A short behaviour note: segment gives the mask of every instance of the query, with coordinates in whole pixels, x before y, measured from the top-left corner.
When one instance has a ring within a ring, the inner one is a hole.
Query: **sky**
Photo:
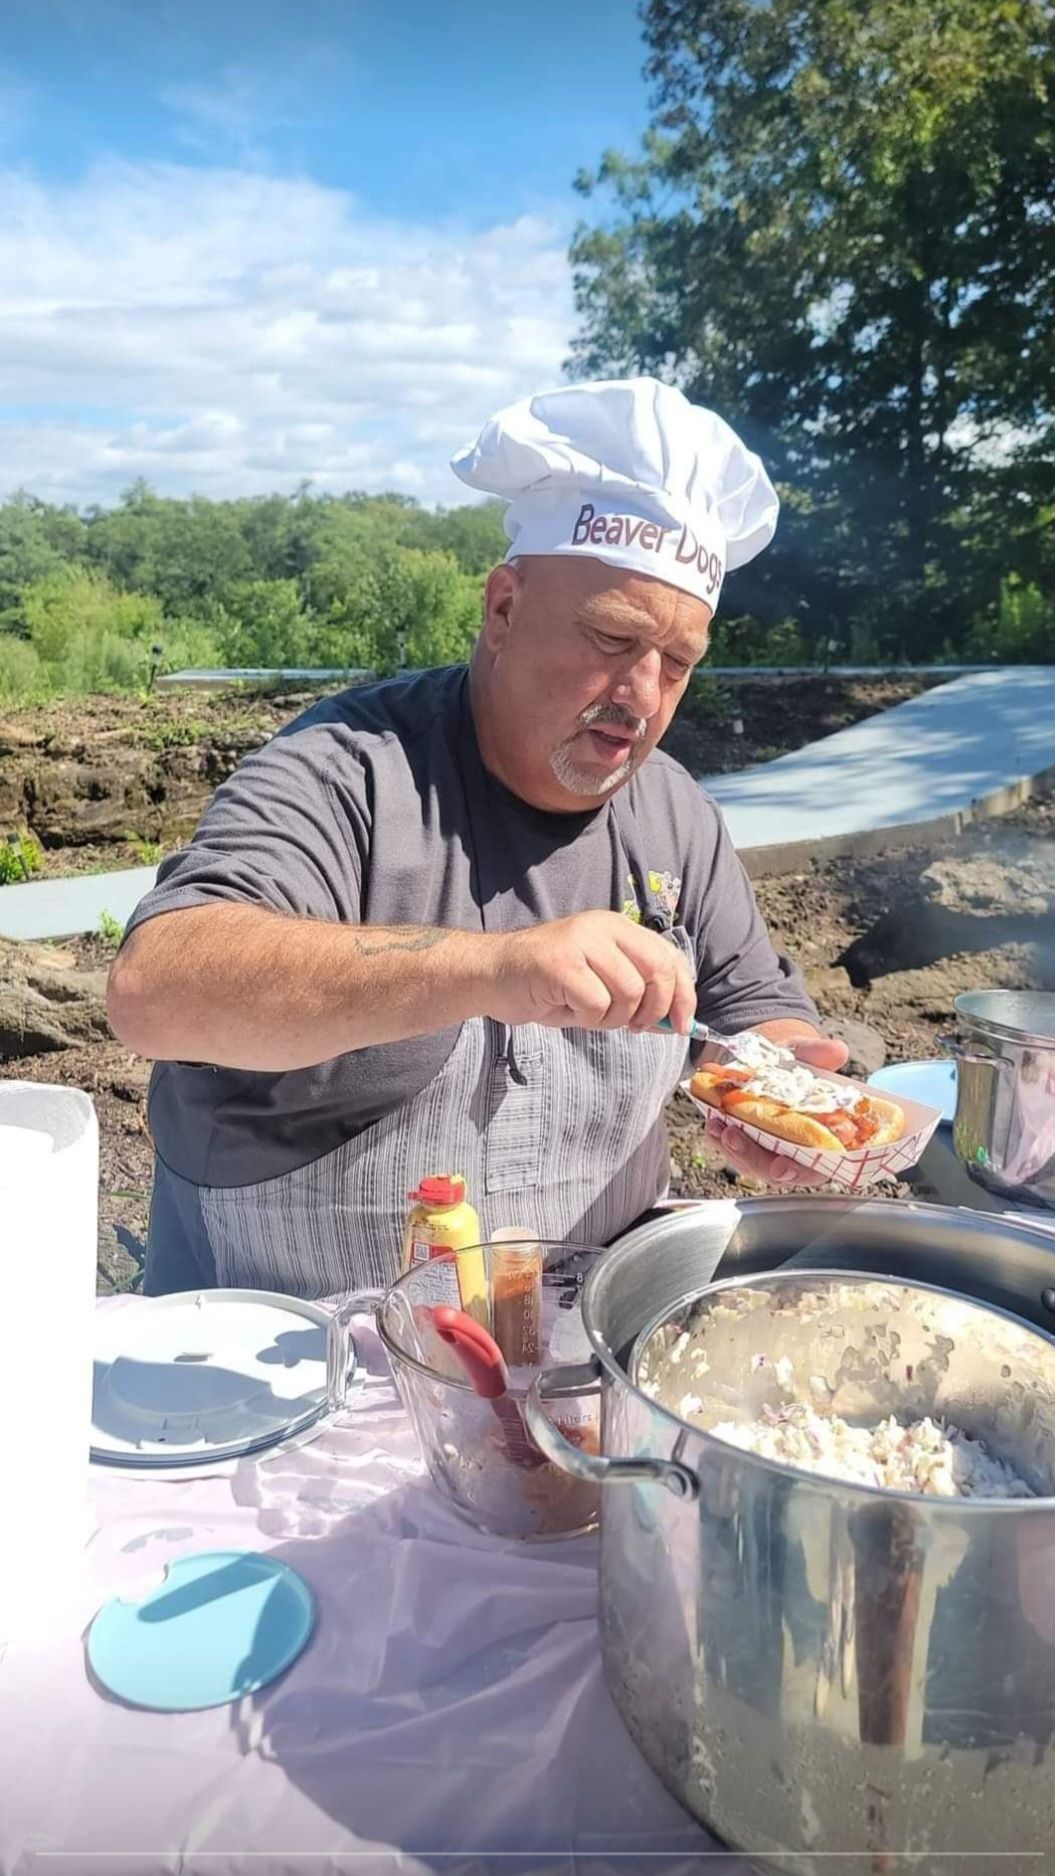
[[[291,489],[307,478],[320,491],[399,489],[431,505],[471,499],[446,462],[503,403],[559,382],[576,325],[566,247],[577,220],[596,210],[573,192],[573,177],[610,147],[633,151],[649,118],[636,0],[537,0],[515,9],[499,0],[36,0],[3,0],[0,9],[0,497],[22,487],[48,501],[110,504],[138,476],[164,494],[244,495]]]

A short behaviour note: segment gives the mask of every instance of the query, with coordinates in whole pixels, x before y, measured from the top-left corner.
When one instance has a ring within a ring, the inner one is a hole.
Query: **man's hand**
[[[715,1110],[707,1116],[706,1136],[733,1169],[752,1181],[792,1189],[805,1189],[827,1183],[825,1176],[800,1164],[783,1151],[769,1149],[747,1137],[719,1111]],[[786,1033],[792,1025],[773,1024],[759,1026],[760,1031],[793,1050],[797,1058],[812,1067],[828,1072],[836,1072],[845,1067],[849,1052],[843,1042],[817,1035]]]
[[[672,942],[614,912],[594,911],[538,925],[497,939],[493,962],[493,987],[485,1013],[510,1025],[533,1023],[551,1027],[648,1030],[666,1017],[677,1032],[686,1035],[696,1009],[696,988],[690,966]]]

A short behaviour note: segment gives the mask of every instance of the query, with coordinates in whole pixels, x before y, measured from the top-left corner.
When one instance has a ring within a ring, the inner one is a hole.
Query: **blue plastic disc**
[[[87,1636],[87,1656],[97,1679],[111,1692],[136,1707],[166,1711],[198,1710],[232,1702],[265,1686],[285,1670],[302,1651],[314,1628],[315,1604],[311,1589],[294,1570],[266,1555],[243,1551],[214,1551],[187,1556],[168,1565],[164,1582],[137,1604],[114,1599],[98,1610]]]
[[[957,1073],[955,1061],[938,1059],[889,1064],[869,1076],[869,1085],[895,1096],[900,1095],[940,1110],[943,1124],[953,1124],[957,1095]]]

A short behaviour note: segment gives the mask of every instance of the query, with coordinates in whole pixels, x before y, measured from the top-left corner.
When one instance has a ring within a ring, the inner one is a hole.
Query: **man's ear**
[[[492,569],[487,580],[484,593],[484,610],[481,638],[488,651],[495,655],[501,651],[507,641],[511,628],[514,607],[523,587],[523,576],[513,564],[502,563]]]

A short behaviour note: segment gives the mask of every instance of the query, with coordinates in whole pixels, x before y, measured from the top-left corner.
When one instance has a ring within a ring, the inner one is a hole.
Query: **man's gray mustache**
[[[601,726],[610,726],[626,730],[635,741],[642,740],[647,732],[647,722],[610,706],[602,706],[584,712],[579,720],[579,730]]]

